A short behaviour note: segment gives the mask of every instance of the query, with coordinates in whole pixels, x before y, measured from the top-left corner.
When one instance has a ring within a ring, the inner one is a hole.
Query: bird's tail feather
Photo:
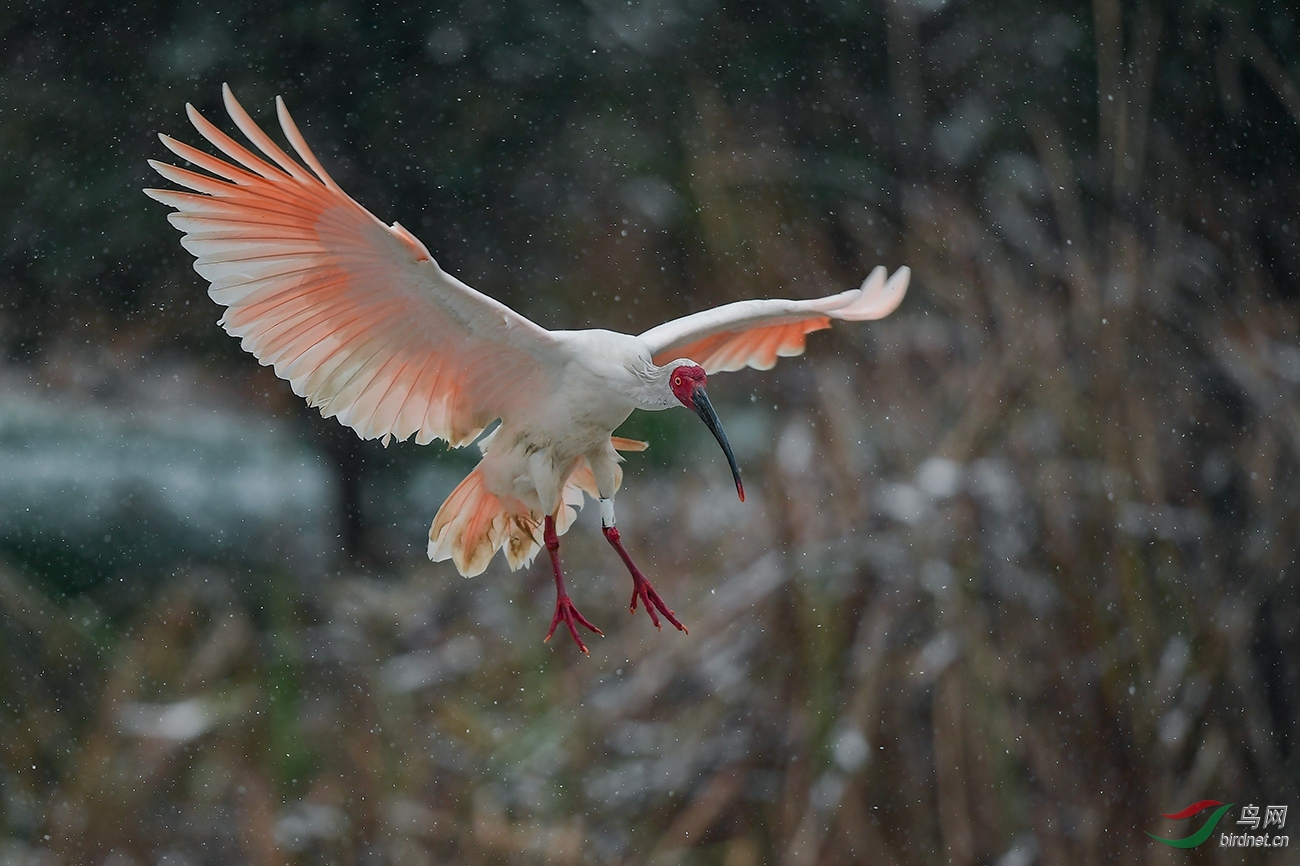
[[[440,508],[430,529],[428,549],[428,557],[435,562],[452,559],[458,571],[465,576],[475,576],[484,571],[496,551],[506,545],[515,550],[536,546],[533,537],[533,528],[521,519],[531,517],[523,507],[508,510],[502,500],[487,489],[480,469],[476,468],[451,493]]]
[[[542,545],[542,516],[531,511],[517,499],[503,499],[487,490],[481,470],[477,467],[453,490],[436,515],[429,533],[428,557],[435,562],[451,559],[461,575],[471,577],[483,572],[498,549],[504,549],[511,571],[530,564]],[[562,492],[562,504],[556,516],[556,532],[562,536],[573,523],[586,495],[596,499],[599,495],[593,472],[585,458],[578,458]],[[616,471],[616,488],[621,482],[621,467]],[[632,447],[642,444],[628,441]]]

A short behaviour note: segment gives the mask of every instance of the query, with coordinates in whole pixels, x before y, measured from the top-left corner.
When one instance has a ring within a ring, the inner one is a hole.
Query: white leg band
[[[614,503],[612,498],[599,498],[602,525],[605,527],[613,527],[615,524]]]

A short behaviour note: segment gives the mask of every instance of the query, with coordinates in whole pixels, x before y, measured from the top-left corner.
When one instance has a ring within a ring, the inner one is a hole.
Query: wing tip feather
[[[856,296],[843,306],[828,313],[834,318],[847,321],[866,321],[884,318],[896,310],[905,296],[910,280],[911,269],[902,265],[886,279],[887,269],[883,266],[877,266],[856,291]]]

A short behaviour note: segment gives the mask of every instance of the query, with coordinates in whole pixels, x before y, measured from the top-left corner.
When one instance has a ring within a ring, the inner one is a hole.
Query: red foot
[[[644,603],[644,607],[656,628],[661,631],[662,627],[656,610],[681,632],[689,633],[687,628],[675,617],[674,613],[664,602],[654,588],[631,559],[622,544],[617,527],[603,527],[603,531],[607,539],[615,548],[629,570],[634,582],[634,586],[629,608],[630,612],[635,613],[639,600]]]
[[[573,639],[584,654],[590,655],[589,650],[582,641],[576,628],[576,624],[581,624],[598,635],[603,636],[603,632],[587,620],[576,608],[567,594],[557,597],[556,608],[549,630],[543,642],[549,642],[559,624],[562,620],[566,625]]]
[[[553,635],[559,622],[564,621],[573,639],[584,654],[589,656],[590,652],[580,638],[575,624],[581,624],[603,638],[603,632],[587,620],[574,606],[565,588],[558,552],[559,542],[555,529],[553,517],[547,516],[544,523],[544,541],[551,560],[557,593],[556,609],[544,642],[548,642]]]
[[[634,613],[637,607],[638,599],[643,600],[645,608],[656,628],[661,630],[661,625],[655,610],[656,607],[671,624],[684,633],[689,633],[687,628],[676,618],[673,611],[668,608],[657,592],[649,582],[643,578],[638,582],[635,581],[636,575],[634,575],[634,589],[631,598],[629,610]]]

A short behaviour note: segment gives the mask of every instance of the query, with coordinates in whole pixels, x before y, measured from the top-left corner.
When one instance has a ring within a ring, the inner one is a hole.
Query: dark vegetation
[[[1158,818],[1201,798],[1300,806],[1300,172],[1300,14],[1292,3],[1048,2],[719,3],[706,0],[397,7],[333,0],[321,3],[30,3],[0,10],[0,480],[10,501],[0,517],[0,863],[81,864],[361,863],[1068,864],[1167,862],[1142,831],[1185,836],[1189,825]],[[161,130],[194,142],[181,109],[190,100],[217,122],[222,80],[261,121],[281,93],[334,178],[381,218],[411,227],[448,269],[548,326],[639,329],[688,311],[749,296],[812,296],[857,283],[876,263],[914,268],[913,291],[891,319],[817,335],[806,358],[711,384],[753,492],[744,507],[730,500],[725,469],[688,415],[634,418],[625,432],[653,442],[630,462],[619,513],[625,541],[692,632],[664,635],[625,613],[627,579],[586,514],[563,546],[581,608],[610,634],[585,660],[564,639],[541,645],[552,591],[542,568],[510,574],[499,563],[472,583],[421,559],[425,527],[468,457],[364,442],[312,413],[213,324],[217,316],[159,207],[140,196]],[[1229,863],[1211,844],[1177,857]]]

